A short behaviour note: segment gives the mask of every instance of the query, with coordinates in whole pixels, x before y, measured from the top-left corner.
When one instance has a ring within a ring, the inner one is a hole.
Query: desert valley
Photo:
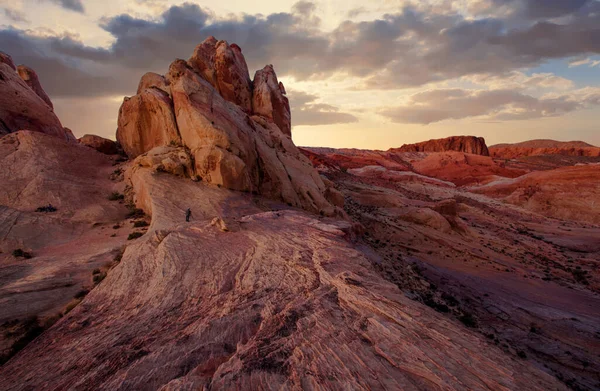
[[[227,389],[392,390],[600,390],[600,148],[586,143],[539,140],[488,146],[482,137],[461,135],[379,150],[297,147],[291,139],[293,119],[285,88],[274,73],[278,64],[264,66],[251,77],[241,47],[210,37],[197,46],[188,60],[175,59],[163,74],[145,73],[134,96],[125,98],[118,114],[117,142],[90,134],[77,139],[61,122],[34,69],[15,65],[8,53],[0,58],[0,390],[216,390]]]

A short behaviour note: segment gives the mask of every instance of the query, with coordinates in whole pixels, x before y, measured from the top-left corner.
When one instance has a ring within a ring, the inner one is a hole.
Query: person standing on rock
[[[186,222],[189,222],[190,220],[191,215],[192,213],[190,208],[189,207],[186,211]]]

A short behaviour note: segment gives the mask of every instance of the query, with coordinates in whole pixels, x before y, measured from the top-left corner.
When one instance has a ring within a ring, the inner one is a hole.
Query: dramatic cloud
[[[86,12],[85,11],[81,0],[48,0],[66,9],[77,12],[82,13]]]
[[[381,109],[378,113],[396,123],[428,124],[449,119],[459,119],[485,116],[486,119],[497,120],[515,120],[558,116],[582,108],[598,104],[600,95],[596,89],[577,91],[571,94],[552,97],[537,98],[515,91],[509,90],[477,91],[457,89],[441,89],[422,92],[412,95],[406,103],[398,107]]]
[[[120,66],[131,71],[163,71],[174,58],[188,56],[196,45],[210,35],[239,44],[244,50],[250,69],[259,69],[266,63],[275,64],[278,75],[295,77],[296,81],[326,79],[336,74],[346,74],[364,79],[358,89],[394,89],[410,87],[472,75],[501,74],[538,65],[549,59],[600,54],[600,2],[579,0],[571,2],[531,0],[489,0],[497,6],[511,6],[533,16],[562,16],[561,22],[537,19],[514,29],[510,20],[495,17],[470,19],[459,13],[436,13],[434,7],[404,8],[396,14],[387,14],[376,20],[361,22],[345,21],[332,31],[320,30],[315,4],[305,1],[297,2],[289,13],[276,13],[268,15],[231,15],[219,19],[208,10],[191,3],[173,6],[154,19],[144,19],[125,14],[101,20],[101,27],[114,37],[114,42],[109,48],[91,48],[70,37],[36,37],[25,31],[11,30],[7,32],[21,41],[22,48],[8,48],[2,40],[2,47],[21,61],[21,53],[25,51],[33,67],[38,63],[53,60],[62,63],[64,72],[51,74],[55,78],[69,78],[74,68],[87,74],[86,65]],[[60,95],[71,92],[54,87],[50,93]],[[98,93],[117,92],[100,84]],[[81,4],[62,0],[62,4]],[[99,74],[90,77],[103,77],[101,69]]]
[[[339,108],[328,104],[320,103],[316,103],[318,96],[299,91],[290,90],[289,95],[292,117],[293,126],[302,125],[326,125],[358,122],[358,118],[351,114],[340,112]]]
[[[26,64],[37,70],[44,87],[52,98],[67,102],[81,97],[88,104],[134,93],[139,79],[146,71],[164,73],[175,58],[188,58],[195,46],[210,35],[236,43],[243,49],[250,71],[273,63],[279,77],[310,87],[304,89],[317,95],[290,92],[294,125],[344,124],[358,121],[357,117],[317,98],[322,88],[338,83],[336,90],[356,97],[362,94],[372,94],[364,116],[372,118],[373,109],[399,97],[402,89],[457,87],[463,94],[440,98],[433,94],[413,97],[398,107],[382,109],[378,112],[395,122],[428,123],[454,118],[482,117],[496,119],[537,118],[564,114],[592,104],[593,99],[573,95],[574,82],[552,71],[560,59],[563,65],[597,67],[600,50],[600,0],[501,0],[383,1],[372,4],[349,3],[347,9],[339,11],[350,19],[322,25],[323,7],[310,1],[298,1],[289,11],[266,14],[219,14],[193,3],[170,6],[167,0],[129,0],[130,13],[107,17],[93,15],[99,26],[110,39],[110,45],[96,48],[85,44],[85,37],[34,26],[24,31],[10,26],[0,30],[0,48],[13,56],[15,62]],[[57,4],[69,10],[85,12],[81,0],[38,0]],[[16,22],[24,15],[4,9],[4,18]],[[547,94],[552,91],[560,93],[556,98]]]

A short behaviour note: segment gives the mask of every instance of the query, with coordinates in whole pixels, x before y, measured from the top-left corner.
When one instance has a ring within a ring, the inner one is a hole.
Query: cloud
[[[294,126],[303,125],[324,125],[350,123],[358,122],[358,118],[351,114],[342,112],[337,107],[327,104],[314,102],[319,99],[319,96],[300,91],[294,90],[289,90],[288,94],[290,101],[292,116],[292,122]]]
[[[600,60],[592,60],[592,59],[588,57],[589,58],[577,59],[573,60],[569,62],[569,68],[587,65],[590,67],[596,67],[600,65]]]
[[[115,39],[109,48],[92,48],[71,37],[32,37],[28,31],[12,30],[27,48],[35,47],[42,48],[44,60],[52,58],[66,65],[65,69],[77,68],[86,73],[81,67],[88,65],[125,68],[128,77],[132,71],[164,71],[173,59],[189,55],[195,46],[210,35],[236,43],[243,48],[250,69],[260,69],[266,63],[275,64],[278,74],[300,80],[321,80],[342,74],[363,78],[357,89],[401,89],[473,75],[503,75],[518,70],[536,66],[550,59],[589,56],[600,52],[600,2],[578,0],[565,7],[561,1],[545,1],[537,15],[557,15],[567,18],[560,23],[548,20],[534,20],[513,29],[511,16],[468,19],[459,12],[441,12],[432,6],[404,7],[399,12],[387,14],[376,20],[355,22],[346,19],[331,31],[322,31],[314,2],[302,1],[295,4],[291,11],[262,15],[229,15],[219,18],[209,10],[192,3],[171,6],[156,18],[142,18],[126,14],[101,19],[100,26]],[[527,10],[537,5],[538,0],[487,0],[493,4]],[[52,74],[57,79],[70,74]],[[35,57],[31,49],[28,58]]]
[[[508,90],[475,90],[453,89],[436,89],[413,94],[403,105],[395,107],[379,109],[378,113],[395,123],[428,124],[450,119],[462,119],[472,117],[483,117],[490,120],[518,120],[559,116],[586,107],[600,104],[600,94],[598,89],[580,90],[568,94],[553,96],[547,96],[539,98],[524,94],[518,91]]]
[[[6,7],[4,9],[3,7],[3,12],[6,18],[13,22],[18,23],[28,23],[30,22],[27,18],[24,12],[23,12],[19,10]]]
[[[49,1],[55,4],[60,6],[65,9],[76,12],[80,13],[84,13],[85,11],[84,7],[82,3],[82,0],[39,0],[42,1]]]

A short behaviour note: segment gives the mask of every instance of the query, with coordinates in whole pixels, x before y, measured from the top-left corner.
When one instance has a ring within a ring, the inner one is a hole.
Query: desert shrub
[[[526,359],[527,357],[526,353],[524,351],[520,350],[517,353],[518,357],[523,358],[521,359]]]
[[[127,218],[140,218],[145,216],[145,212],[141,209],[135,208],[130,208],[130,210],[128,214],[127,213]]]
[[[21,258],[30,259],[34,256],[32,254],[21,249],[15,249],[12,253],[12,255],[16,258],[23,257]]]
[[[118,192],[113,192],[109,195],[108,200],[113,201],[115,201],[124,200],[125,196],[122,194]]]
[[[587,279],[587,272],[583,270],[579,269],[574,269],[573,271],[572,269],[572,274],[575,280],[576,281],[585,285],[588,285],[589,283]]]
[[[97,274],[93,275],[93,281],[95,285],[99,284],[106,276],[106,273],[99,273],[101,274]]]
[[[143,234],[142,232],[134,232],[130,234],[129,235],[127,240],[133,240],[138,238],[144,235]]]
[[[53,207],[53,206],[49,204],[46,206],[38,207],[36,210],[36,212],[42,212],[49,213],[56,212],[57,210],[57,208]]]
[[[460,315],[459,319],[464,325],[468,327],[473,328],[477,327],[477,321],[473,316],[471,313],[465,312],[461,317]]]
[[[81,299],[85,297],[89,292],[89,290],[83,289],[85,290],[81,290],[74,295],[74,298],[77,299]]]
[[[97,268],[93,270],[92,273],[94,275],[99,274],[101,273],[100,269]]]
[[[65,308],[64,312],[65,316],[67,314],[77,306],[81,301],[81,299],[73,299]]]
[[[133,226],[136,228],[146,227],[149,226],[149,223],[143,220],[139,220],[141,221],[135,221]]]

